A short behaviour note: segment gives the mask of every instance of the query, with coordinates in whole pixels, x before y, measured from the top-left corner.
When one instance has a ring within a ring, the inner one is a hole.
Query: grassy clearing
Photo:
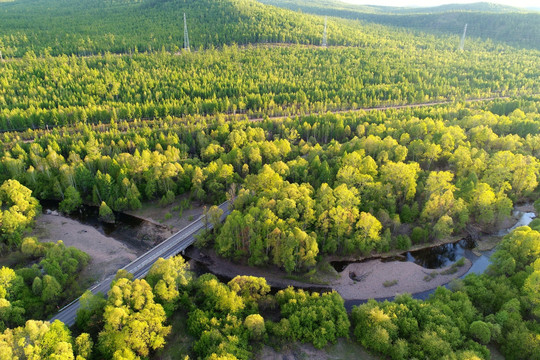
[[[490,352],[491,358],[491,360],[504,360],[505,358],[494,345],[490,344],[487,345],[487,346]]]
[[[356,342],[352,340],[340,339],[335,345],[331,345],[326,351],[330,359],[350,359],[367,360],[371,360],[380,359],[380,358],[370,354],[361,346]]]
[[[196,218],[202,215],[205,205],[197,202],[190,201],[189,194],[185,194],[176,197],[169,203],[164,203],[159,200],[155,200],[143,203],[142,208],[134,211],[127,211],[127,213],[152,222],[162,224],[175,229],[180,229],[188,225]]]
[[[170,334],[166,340],[166,344],[164,348],[156,352],[152,359],[157,360],[163,360],[184,359],[186,355],[189,355],[191,360],[195,358],[191,352],[192,345],[195,340],[192,336],[188,334],[187,327],[187,313],[184,311],[177,310],[170,319],[170,324],[173,326]]]
[[[288,344],[279,349],[275,349],[265,345],[257,354],[256,352],[254,359],[259,360],[291,359],[302,360],[348,360],[352,359],[357,360],[376,360],[380,358],[370,354],[361,346],[351,338],[350,340],[339,338],[336,344],[332,344],[321,350],[315,349],[311,344],[302,344],[298,343]]]

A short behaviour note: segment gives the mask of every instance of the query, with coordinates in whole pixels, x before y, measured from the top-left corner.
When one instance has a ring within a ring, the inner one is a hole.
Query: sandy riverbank
[[[247,275],[266,278],[268,284],[280,288],[291,286],[313,290],[319,289],[323,290],[334,289],[346,300],[363,300],[373,298],[381,298],[390,297],[403,293],[417,293],[431,290],[448,283],[452,280],[461,276],[467,272],[472,265],[468,259],[464,259],[464,265],[456,268],[457,272],[444,274],[453,265],[440,269],[427,269],[414,263],[397,261],[383,262],[379,259],[349,264],[342,272],[338,273],[336,277],[326,276],[328,283],[324,285],[315,284],[289,279],[284,271],[274,267],[260,268],[237,264],[220,257],[210,250],[205,250],[203,255],[199,250],[192,248],[186,254],[192,258],[204,262],[210,272],[229,278],[239,275]],[[393,286],[384,286],[385,282],[396,282]]]
[[[47,214],[43,214],[36,219],[34,230],[30,236],[36,236],[41,242],[55,242],[58,240],[62,240],[66,246],[73,246],[87,253],[91,258],[90,262],[83,272],[82,277],[88,279],[99,280],[103,279],[109,275],[115,274],[117,270],[134,260],[138,255],[136,250],[113,238],[105,236],[92,226],[82,224],[77,221],[61,215]]]
[[[394,261],[385,263],[378,259],[364,262],[349,264],[340,274],[340,278],[336,281],[331,283],[331,287],[337,291],[346,300],[362,300],[366,299],[391,297],[397,294],[408,293],[417,293],[431,290],[448,283],[452,280],[461,276],[467,272],[472,264],[469,260],[465,259],[464,265],[456,268],[456,272],[449,274],[444,274],[446,270],[449,270],[452,266],[436,270],[428,269],[411,262]]]

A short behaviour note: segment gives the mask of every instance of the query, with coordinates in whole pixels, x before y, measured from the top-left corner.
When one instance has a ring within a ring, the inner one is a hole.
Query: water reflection
[[[471,239],[464,239],[455,243],[451,243],[406,253],[406,257],[407,261],[415,263],[427,269],[437,269],[444,268],[452,264],[456,261],[463,257],[466,257],[470,259],[474,256],[470,250],[476,247],[475,241]]]
[[[139,250],[146,250],[150,248],[150,244],[140,237],[139,233],[146,221],[136,217],[123,213],[119,213],[115,212],[115,223],[105,223],[99,220],[99,207],[83,205],[76,211],[68,215],[60,213],[58,209],[59,201],[41,200],[41,204],[44,214],[49,214],[59,216],[63,216],[75,220],[84,225],[92,226],[102,234],[107,236],[129,244]]]

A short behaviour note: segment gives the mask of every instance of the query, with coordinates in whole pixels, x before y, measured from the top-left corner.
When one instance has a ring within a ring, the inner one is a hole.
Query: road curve
[[[199,233],[205,226],[205,221],[204,214],[190,224],[122,268],[123,269],[133,274],[135,279],[140,279],[146,276],[153,264],[160,258],[166,259],[174,256],[183,251],[195,242],[195,235]],[[69,326],[73,326],[75,322],[77,312],[80,306],[80,297],[75,300],[61,309],[50,321],[60,320],[65,324]],[[110,288],[114,275],[111,275],[106,278],[89,289],[92,293],[96,294],[100,292],[106,295]],[[227,201],[218,206],[223,212],[221,219],[223,222],[230,212],[229,207],[229,202]],[[212,224],[207,224],[207,228],[212,228]]]

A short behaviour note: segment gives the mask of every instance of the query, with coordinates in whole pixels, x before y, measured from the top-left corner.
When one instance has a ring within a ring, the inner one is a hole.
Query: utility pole
[[[460,50],[463,51],[464,51],[465,38],[468,24],[466,24],[464,28],[464,31],[461,39],[460,46]]]
[[[186,18],[186,14],[184,12],[184,50],[189,51],[190,51],[189,39],[188,35],[188,31]]]
[[[325,16],[324,27],[323,38],[322,42],[322,46],[325,47],[327,46],[327,16]]]

